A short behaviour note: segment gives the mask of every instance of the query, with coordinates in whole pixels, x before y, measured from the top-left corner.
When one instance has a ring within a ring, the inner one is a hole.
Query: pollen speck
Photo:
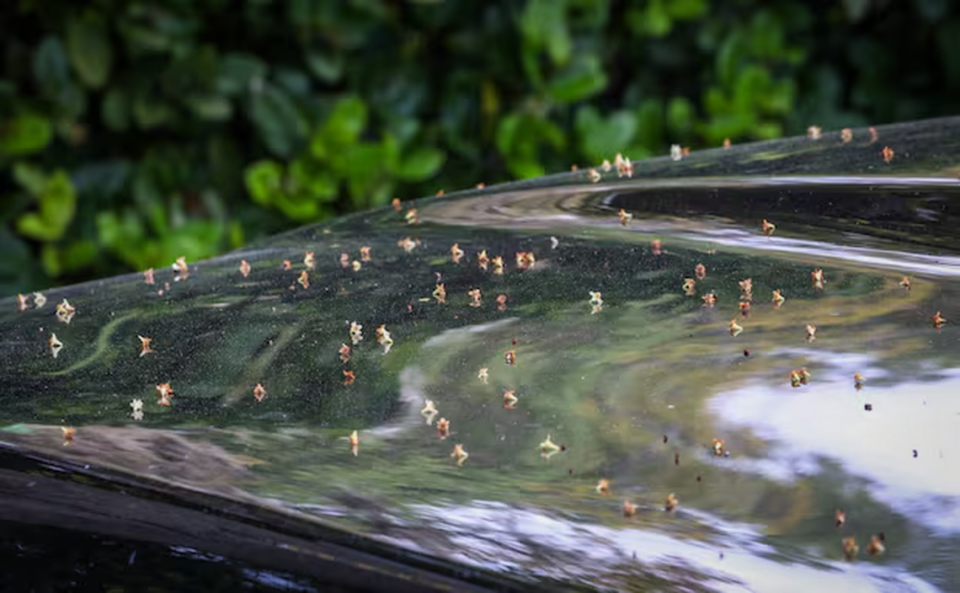
[[[450,457],[456,458],[458,467],[462,466],[464,462],[468,459],[469,455],[465,449],[463,448],[462,444],[456,444]]]
[[[57,306],[56,316],[58,320],[65,324],[69,324],[76,313],[76,309],[65,299]]]
[[[438,411],[435,406],[434,402],[431,400],[425,400],[424,406],[420,413],[425,419],[427,426],[431,425],[435,416],[437,415]]]
[[[547,438],[539,445],[540,453],[543,458],[548,459],[557,453],[562,449],[553,442],[550,435],[548,434]]]
[[[819,290],[823,290],[825,282],[824,274],[823,270],[818,268],[811,272],[811,281],[813,288]]]
[[[147,354],[156,352],[150,347],[153,338],[137,335],[140,342],[140,352],[139,357],[143,357]]]
[[[786,299],[783,297],[780,289],[778,289],[773,291],[772,301],[775,309],[779,309],[782,306]]]
[[[596,491],[597,493],[605,496],[609,494],[609,479],[600,479],[596,487]]]
[[[940,311],[937,311],[931,318],[931,320],[935,329],[940,329],[948,320],[942,316]]]
[[[730,321],[729,330],[730,334],[734,337],[738,336],[739,334],[743,332],[743,327],[738,324],[736,317]]]
[[[679,501],[674,493],[668,494],[665,504],[665,511],[669,513],[675,512],[679,505]]]
[[[189,276],[189,267],[184,256],[180,256],[172,266],[175,273],[175,281],[184,280]]]
[[[171,398],[174,395],[174,391],[168,381],[167,383],[157,384],[156,387],[157,394],[159,399],[157,403],[159,405],[169,407],[171,406]]]
[[[444,418],[437,421],[437,430],[438,436],[441,440],[445,439],[449,436],[450,432],[450,422]]]
[[[52,333],[48,341],[50,351],[54,359],[56,359],[64,345],[57,337],[55,333]]]

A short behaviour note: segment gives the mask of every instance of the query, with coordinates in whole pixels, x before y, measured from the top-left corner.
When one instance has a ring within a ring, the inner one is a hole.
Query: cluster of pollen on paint
[[[739,314],[728,322],[730,336],[738,337],[745,331],[740,321],[752,326],[753,320],[744,321],[756,306],[755,316],[762,316],[765,305],[762,301],[753,305],[753,280],[748,278],[739,281],[740,296],[737,308]],[[452,436],[450,419],[439,416],[436,402],[426,399],[420,413],[427,425],[434,428],[439,439],[444,440]],[[633,177],[634,163],[618,154],[612,165],[606,160],[601,167],[588,169],[586,178],[593,183],[603,178],[599,171],[608,172],[615,169],[618,177]],[[489,256],[486,249],[475,251],[480,271],[502,276],[508,272],[502,255]],[[342,365],[350,363],[363,338],[361,325],[353,320],[349,332],[352,346],[344,342],[337,351]],[[687,296],[696,296],[699,282],[711,286],[714,279],[707,280],[707,267],[702,263],[697,263],[690,278],[683,278],[681,288]],[[305,251],[296,282],[303,290],[311,287],[310,273],[317,269],[316,251]],[[359,272],[363,263],[372,263],[370,246],[362,246],[359,259],[351,262],[349,253],[340,254],[341,267]],[[532,250],[515,252],[514,260],[517,272],[533,269],[537,261]],[[170,382],[156,384],[157,405],[171,408],[174,392]],[[557,445],[549,434],[538,446],[541,456],[548,460],[566,449]],[[65,298],[56,308],[56,317],[61,323],[69,324],[77,311]],[[805,367],[790,371],[790,384],[795,388],[808,384],[813,377]],[[472,261],[457,241],[449,249],[449,261],[456,265]],[[382,323],[376,330],[377,342],[387,354],[394,343],[390,333]],[[446,286],[438,272],[432,295],[437,304],[447,304]],[[175,281],[187,279],[191,269],[182,256],[172,266]],[[462,468],[469,457],[464,443],[457,442],[449,455]],[[811,287],[817,291],[825,290],[826,280],[822,267],[810,271]],[[514,411],[519,403],[516,389],[503,389],[502,407]],[[151,346],[153,338],[139,335],[140,344],[139,358],[153,353],[158,358],[163,357],[164,347],[158,356]],[[722,439],[714,438],[709,448],[714,457],[728,457],[730,453]],[[65,344],[55,334],[51,332],[47,344],[53,358],[57,358]],[[418,238],[403,237],[396,244],[408,254],[422,244]],[[851,559],[860,551],[853,536],[843,539],[844,555]],[[871,536],[870,555],[883,554],[885,540],[882,534]],[[589,291],[589,302],[595,314],[603,308],[604,302],[600,291]],[[704,292],[700,289],[704,307],[715,308],[719,300],[716,291]],[[470,307],[482,307],[481,287],[467,290]],[[358,379],[355,370],[342,367],[342,384],[349,387]],[[409,208],[402,216],[408,225],[421,224],[417,208]],[[134,421],[143,419],[143,401],[135,398],[130,404]],[[671,492],[665,498],[664,511],[672,513],[679,507],[677,495]],[[358,431],[354,430],[347,436],[353,456],[358,454],[360,439]],[[769,237],[774,235],[777,226],[765,218],[760,225],[761,234]],[[257,403],[263,402],[268,392],[261,382],[251,389]],[[624,517],[634,517],[638,507],[624,498],[621,507]],[[810,323],[805,326],[806,342],[811,343],[817,339],[817,325]],[[512,348],[504,351],[504,362],[511,367],[517,364],[516,350]],[[595,492],[604,496],[610,494],[610,480],[601,478]],[[779,309],[785,300],[779,288],[772,291],[773,309]],[[238,271],[245,280],[252,274],[252,266],[245,260],[241,260]],[[618,222],[627,227],[633,219],[633,214],[619,208]],[[63,427],[64,445],[72,444],[76,433],[73,427]],[[935,328],[940,329],[947,321],[938,310],[930,319]],[[18,294],[17,305],[20,312],[26,311],[31,306],[28,297]],[[657,257],[664,253],[661,240],[651,240],[651,253]],[[489,367],[481,367],[477,376],[481,384],[488,385]],[[144,284],[156,284],[155,271],[151,269],[144,272]],[[675,145],[670,154],[678,160],[690,152]],[[507,295],[501,293],[496,299],[498,311],[506,310]],[[862,390],[866,380],[859,372],[853,377],[856,390]],[[882,153],[884,162],[890,163],[894,157],[894,150],[885,146]],[[41,308],[47,300],[41,293],[34,293],[35,308]],[[454,305],[462,304],[462,286],[451,298]],[[820,128],[810,127],[810,139],[821,138]],[[899,286],[911,290],[911,280],[904,276]],[[837,514],[837,528],[843,528],[846,515]],[[841,136],[844,142],[851,141],[852,133],[845,129]],[[680,465],[680,452],[673,452],[674,465]],[[292,270],[291,262],[284,259],[283,270]],[[317,286],[324,284],[318,272],[314,274]],[[552,250],[557,248],[559,240],[551,236]],[[402,203],[395,199],[394,208],[402,212]],[[451,291],[458,284],[450,280]],[[829,330],[823,340],[830,340]],[[753,336],[751,331],[741,340]],[[432,249],[428,242],[424,250]]]

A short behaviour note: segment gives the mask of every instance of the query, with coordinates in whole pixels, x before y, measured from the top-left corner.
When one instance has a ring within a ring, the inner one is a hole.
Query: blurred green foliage
[[[170,264],[180,254],[191,260],[211,256],[264,235],[337,214],[385,204],[395,195],[409,197],[566,169],[575,161],[594,163],[621,151],[635,159],[664,153],[672,142],[696,148],[800,132],[811,124],[832,128],[950,114],[960,91],[960,8],[944,0],[786,0],[774,4],[755,0],[338,0],[208,0],[198,3],[181,0],[11,0],[0,5],[0,254],[0,291],[8,293]]]

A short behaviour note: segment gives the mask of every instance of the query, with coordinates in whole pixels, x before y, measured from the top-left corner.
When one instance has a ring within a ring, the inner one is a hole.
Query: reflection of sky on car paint
[[[781,593],[842,590],[848,592],[888,590],[907,591],[937,591],[925,581],[876,564],[831,562],[810,558],[811,565],[780,562],[772,558],[774,550],[760,541],[762,536],[750,526],[728,522],[702,512],[680,511],[710,524],[723,534],[723,545],[700,542],[634,528],[619,529],[579,523],[525,509],[515,509],[501,503],[477,501],[471,506],[443,507],[419,505],[412,508],[433,526],[447,531],[462,550],[453,559],[478,566],[508,569],[531,562],[532,569],[548,576],[570,575],[589,582],[602,570],[622,568],[636,559],[645,570],[667,577],[684,563],[695,572],[691,576],[706,579],[697,583],[719,591],[777,591]],[[564,562],[543,563],[543,554],[561,558],[578,558],[576,564]]]
[[[715,229],[707,231],[701,231],[699,235],[682,235],[685,239],[693,241],[707,239],[719,245],[759,251],[774,251],[810,259],[814,258],[847,261],[886,270],[940,277],[960,277],[960,258],[944,255],[936,256],[880,249],[834,245],[830,243],[790,238],[758,236],[739,229]]]
[[[868,366],[870,359],[859,354],[811,353],[809,367],[814,376],[811,385],[792,390],[786,382],[781,385],[759,384],[716,395],[709,405],[720,418],[737,427],[749,427],[754,433],[776,445],[770,452],[767,463],[750,460],[741,462],[740,468],[760,471],[778,479],[789,478],[783,471],[793,466],[799,474],[815,470],[814,457],[831,458],[842,464],[848,473],[870,479],[875,484],[874,495],[900,512],[908,513],[936,530],[960,531],[960,460],[951,447],[951,441],[960,431],[960,405],[955,394],[960,390],[960,369],[939,372],[939,381],[901,383],[891,386],[876,384],[885,372]],[[859,393],[853,389],[854,372],[861,372],[868,379],[865,388]],[[867,402],[873,405],[873,411],[863,409]]]

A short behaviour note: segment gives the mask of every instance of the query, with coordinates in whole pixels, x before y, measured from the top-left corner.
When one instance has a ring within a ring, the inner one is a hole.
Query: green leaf
[[[669,11],[664,5],[663,0],[650,0],[645,9],[634,8],[628,11],[626,15],[626,21],[632,32],[637,35],[655,37],[662,37],[668,34],[672,28],[673,20]],[[668,0],[668,5],[675,0]]]
[[[351,187],[351,194],[360,195],[364,193],[362,189],[356,188],[365,188],[372,185],[378,175],[382,173],[383,167],[383,150],[381,146],[368,143],[353,145],[345,156],[341,163],[343,173]]]
[[[33,239],[46,242],[55,240],[57,238],[56,231],[38,214],[34,212],[23,214],[17,221],[17,230],[20,235]]]
[[[230,101],[221,96],[212,94],[190,96],[184,99],[184,103],[201,119],[209,121],[226,121],[231,118],[233,111]]]
[[[371,208],[386,205],[394,194],[395,183],[388,181],[383,181],[373,188],[367,196],[366,205],[367,208]]]
[[[91,12],[78,19],[74,18],[69,21],[66,28],[66,42],[70,60],[81,82],[90,88],[99,89],[106,83],[112,66],[113,56],[112,49],[109,41],[107,27],[102,19]]]
[[[670,0],[664,7],[666,11],[673,19],[680,20],[694,20],[703,17],[706,13],[708,8],[708,4],[707,0]]]
[[[310,94],[310,79],[307,75],[300,71],[295,69],[282,67],[277,67],[274,71],[274,79],[279,86],[291,95],[297,97],[308,97]]]
[[[131,24],[124,22],[119,25],[119,31],[126,40],[130,53],[134,55],[145,53],[161,53],[170,50],[174,43],[173,39],[167,35],[145,26]]]
[[[313,201],[297,200],[292,199],[286,196],[280,196],[277,200],[275,204],[286,217],[292,220],[306,222],[315,220],[320,209],[317,203]]]
[[[771,76],[768,70],[758,64],[751,64],[744,67],[737,78],[734,88],[734,105],[738,111],[748,111],[753,110],[760,96],[764,94],[771,85]]]
[[[40,204],[40,214],[56,233],[56,238],[60,237],[73,219],[76,209],[76,193],[70,177],[63,171],[57,171],[47,179],[46,185],[42,193],[38,196]]]
[[[307,66],[312,74],[320,81],[329,84],[337,83],[342,77],[344,68],[344,61],[342,57],[337,55],[325,55],[316,50],[306,52],[305,57]]]
[[[637,128],[637,117],[630,111],[619,111],[612,114],[605,120],[600,116],[598,111],[591,106],[584,106],[578,110],[575,119],[575,126],[580,139],[582,152],[593,161],[599,161],[612,155],[626,150],[632,142]]]
[[[289,165],[288,169],[290,184],[294,187],[290,188],[290,193],[309,197],[311,201],[329,201],[337,197],[338,184],[336,179],[330,171],[312,168],[306,161],[298,160]]]
[[[292,153],[297,143],[306,135],[307,123],[289,96],[283,90],[271,85],[265,85],[261,91],[252,96],[247,114],[256,127],[264,143],[271,152],[278,156],[287,157]]]
[[[724,86],[732,86],[736,78],[736,75],[745,52],[743,35],[740,29],[736,29],[721,43],[720,47],[715,56],[716,64],[716,72],[719,79]]]
[[[33,60],[33,75],[39,86],[49,93],[55,93],[70,83],[69,65],[66,56],[66,52],[60,39],[49,34],[38,44]]]
[[[13,168],[13,176],[18,185],[24,189],[35,198],[42,194],[47,184],[47,175],[38,167],[22,162],[17,162]]]
[[[254,202],[263,205],[269,205],[276,195],[282,191],[283,167],[277,162],[265,160],[256,162],[247,167],[244,175],[246,187]]]
[[[24,156],[41,151],[48,145],[52,137],[52,127],[48,119],[38,115],[22,114],[0,126],[0,156],[15,157]]]
[[[229,225],[228,230],[228,238],[231,249],[238,249],[243,246],[246,242],[245,234],[241,222],[237,220],[233,220]]]
[[[638,128],[637,139],[642,146],[651,151],[655,151],[660,149],[664,146],[663,137],[663,123],[664,119],[662,102],[654,99],[643,101],[637,111],[637,116]],[[640,158],[631,154],[631,158]]]
[[[421,122],[414,118],[394,118],[387,123],[387,128],[396,139],[400,147],[404,146],[414,138],[421,128]]]
[[[509,161],[511,156],[515,151],[515,138],[520,125],[521,120],[519,114],[515,113],[511,113],[499,121],[496,136],[496,143],[499,153]]]
[[[764,140],[770,140],[782,137],[783,133],[782,123],[776,122],[762,122],[753,129],[754,136],[759,139]]]
[[[339,184],[334,176],[329,171],[316,171],[310,178],[307,188],[312,196],[317,199],[324,202],[330,202],[338,197]]]
[[[672,26],[672,20],[670,15],[660,0],[651,0],[645,13],[645,31],[652,37],[663,37],[670,33]]]
[[[690,101],[684,97],[675,97],[670,100],[667,110],[667,119],[669,131],[675,135],[682,136],[687,135],[692,128],[695,117],[694,107]]]
[[[349,97],[339,100],[328,118],[324,126],[323,138],[332,145],[349,145],[355,143],[365,128],[367,123],[368,111],[365,102],[358,97]]]
[[[522,158],[518,158],[511,161],[508,166],[511,172],[518,178],[522,179],[539,177],[545,175],[545,170],[543,166],[535,160],[531,158],[526,159]]]
[[[404,181],[417,182],[423,181],[429,178],[438,172],[443,163],[445,158],[445,153],[435,148],[421,147],[413,150],[403,158],[397,173],[398,177]]]
[[[141,129],[148,130],[162,126],[173,120],[174,116],[173,110],[165,103],[160,99],[146,95],[141,95],[135,101],[133,107],[133,115],[138,125]]]
[[[59,276],[62,270],[58,250],[54,245],[48,243],[43,245],[41,249],[41,262],[47,275],[54,278]]]
[[[239,94],[249,89],[253,81],[262,80],[266,77],[268,70],[267,65],[259,58],[251,55],[236,53],[225,54],[219,62],[216,87],[219,92],[229,95]]]
[[[73,219],[76,209],[76,193],[69,177],[64,171],[58,171],[46,178],[41,187],[38,171],[23,167],[14,174],[22,184],[30,186],[32,190],[40,189],[39,192],[32,191],[39,203],[39,212],[29,212],[20,217],[17,222],[18,232],[24,236],[46,242],[55,241],[61,237]]]
[[[603,71],[598,57],[594,55],[589,55],[575,61],[547,84],[547,95],[554,101],[561,104],[580,101],[588,98],[604,90],[608,82],[606,75]]]
[[[382,167],[388,174],[396,174],[400,166],[400,145],[395,136],[388,131],[383,133],[383,138],[381,142],[382,156],[383,160]]]
[[[572,45],[566,20],[566,2],[562,0],[529,0],[520,18],[520,28],[525,38],[535,48],[546,48],[554,64],[561,65],[566,64],[572,56]]]
[[[566,135],[559,125],[550,120],[542,118],[530,118],[529,121],[535,132],[534,137],[541,140],[545,141],[556,149],[562,149],[566,144]]]
[[[58,256],[59,263],[62,269],[67,272],[73,272],[93,265],[96,261],[98,253],[98,247],[95,242],[87,240],[80,240],[71,243],[63,249],[59,250]]]

